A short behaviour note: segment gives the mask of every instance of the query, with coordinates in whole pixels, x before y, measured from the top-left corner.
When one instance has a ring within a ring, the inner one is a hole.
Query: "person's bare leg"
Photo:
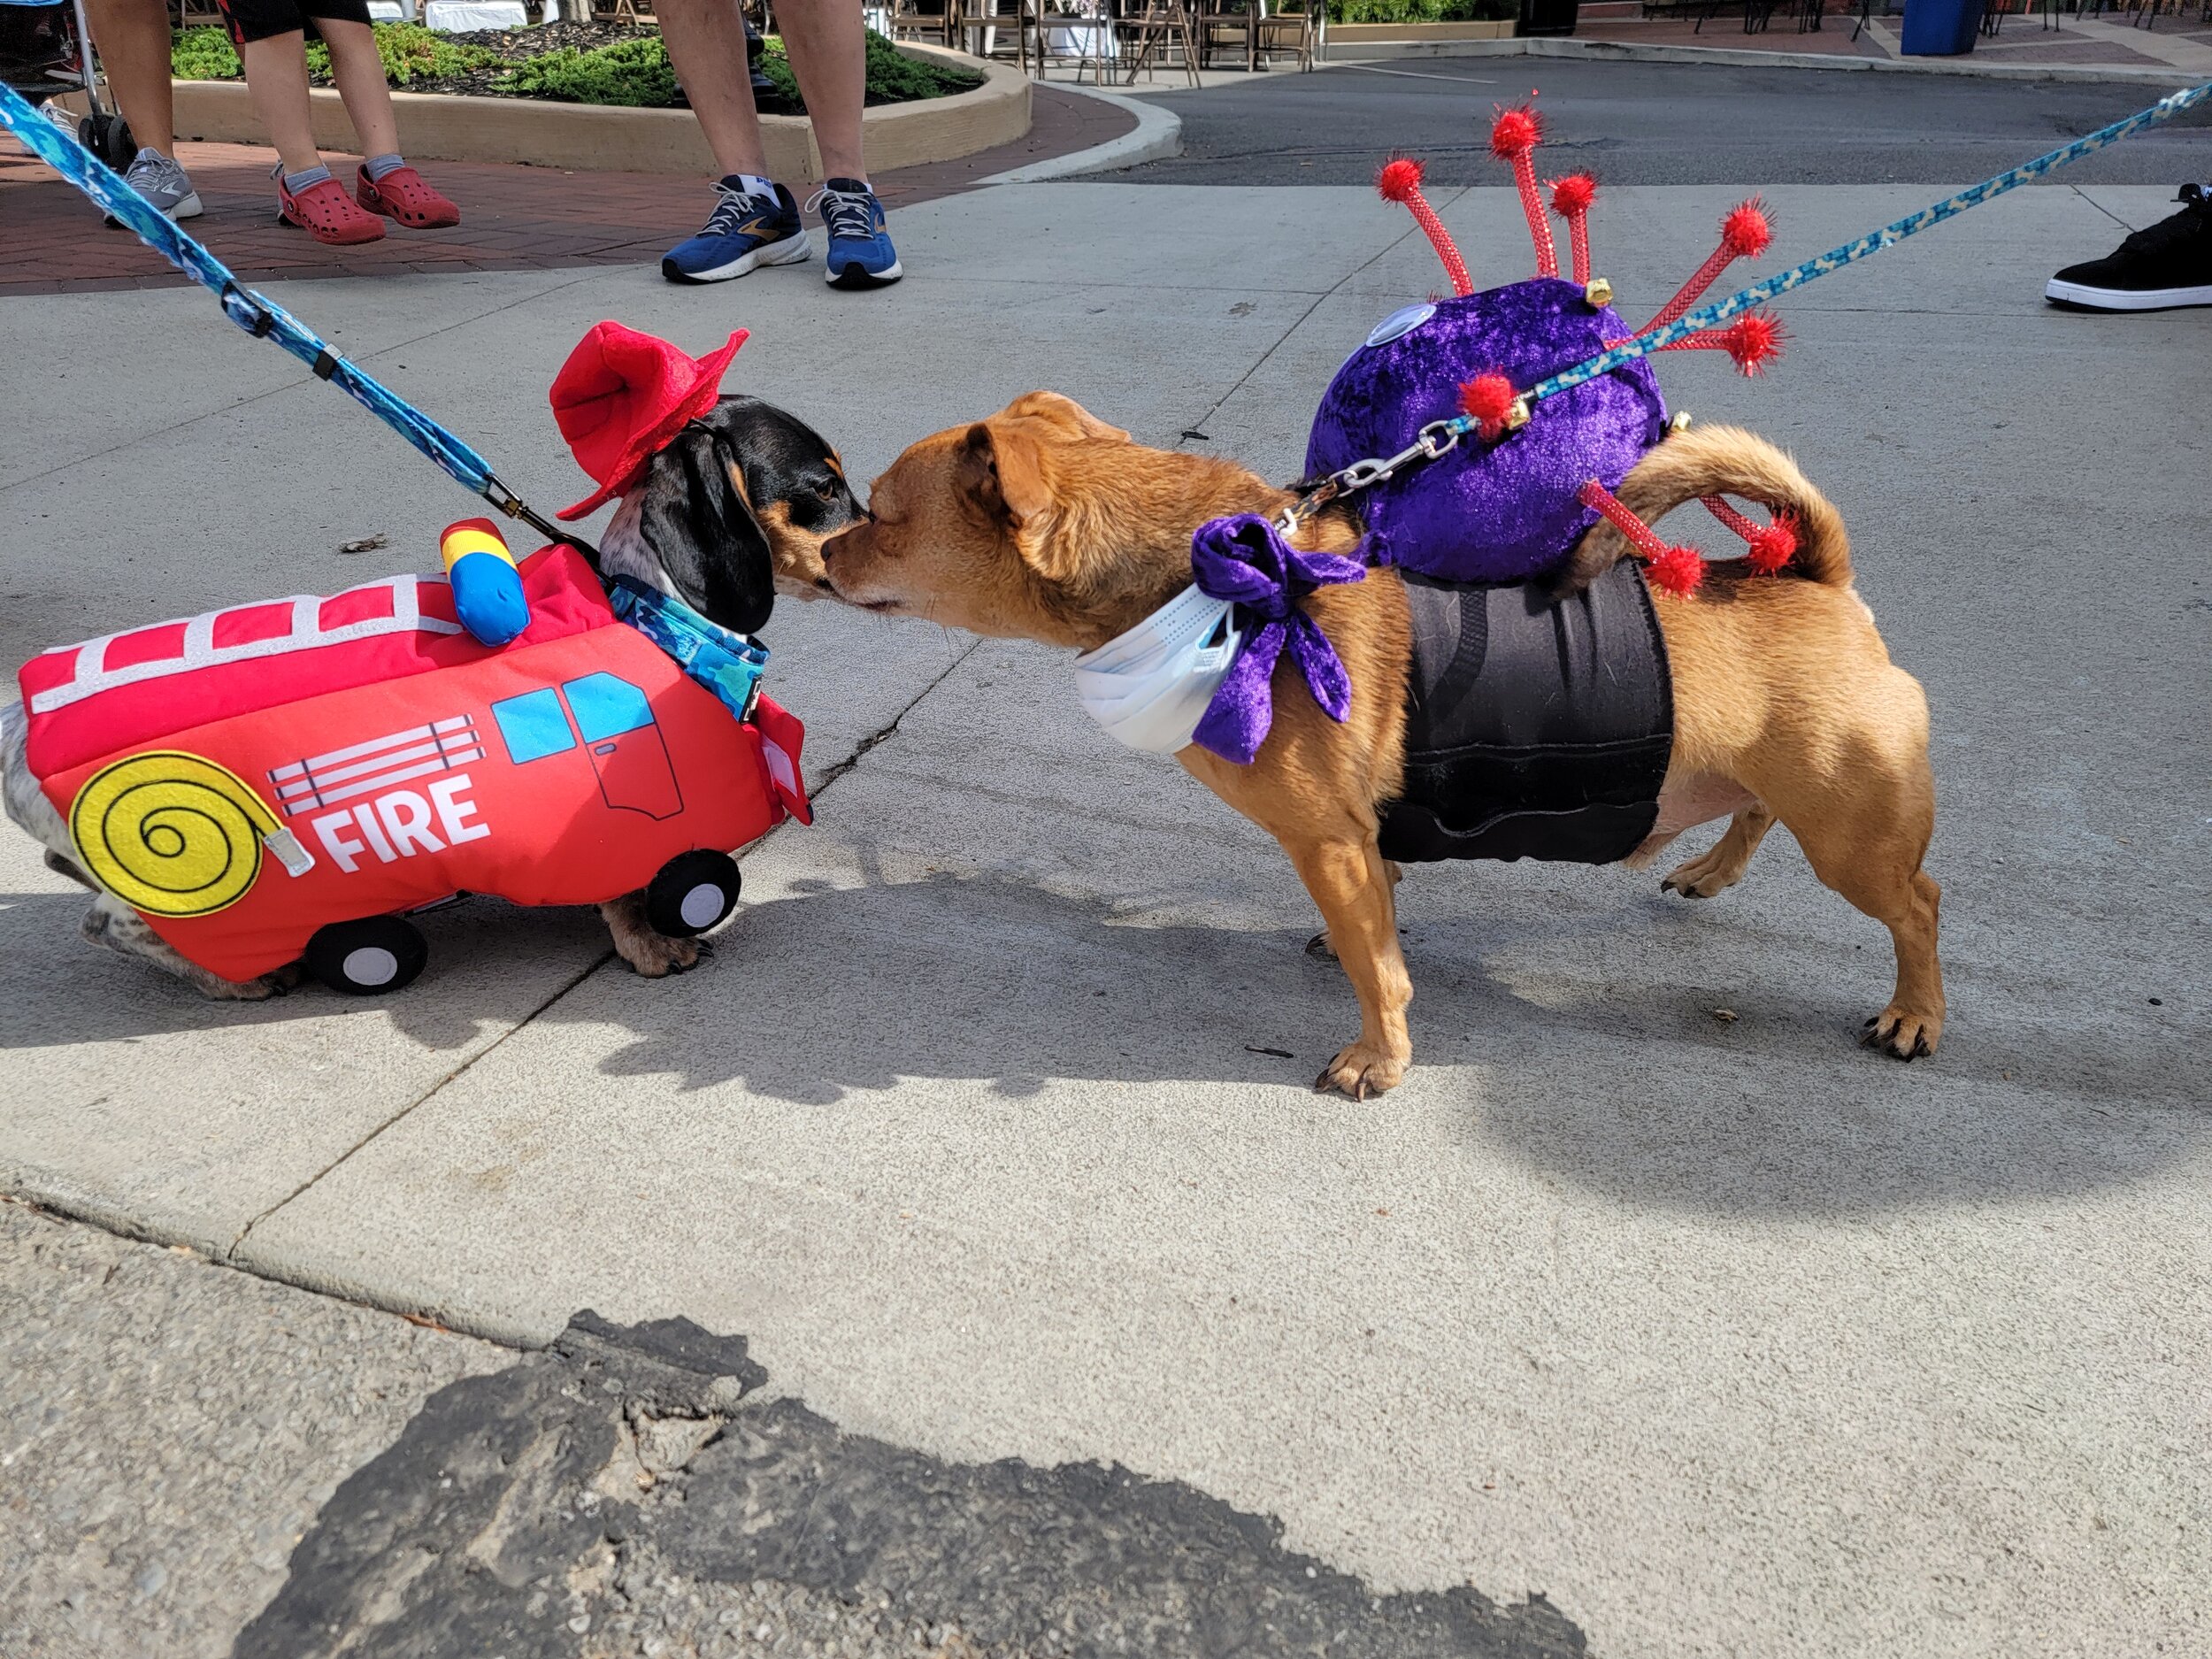
[[[86,0],[86,9],[101,66],[118,108],[129,126],[136,143],[173,158],[174,144],[171,67],[171,35],[165,9],[159,0]]]
[[[320,164],[321,158],[313,140],[303,33],[294,31],[245,43],[240,51],[251,100],[272,144],[277,149],[286,173],[303,173]]]
[[[329,47],[334,81],[366,157],[399,153],[400,147],[389,88],[370,27],[354,21],[318,19],[318,26]]]
[[[864,24],[859,8],[845,0],[778,0],[777,19],[786,50],[807,108],[826,177],[867,180],[862,137],[865,81]],[[742,72],[744,62],[741,47],[735,61]]]
[[[675,72],[723,174],[767,176],[768,171],[751,85],[742,19],[737,0],[658,0],[654,9]]]

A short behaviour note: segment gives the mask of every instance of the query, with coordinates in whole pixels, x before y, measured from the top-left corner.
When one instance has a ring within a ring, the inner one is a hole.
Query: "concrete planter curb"
[[[711,176],[718,170],[691,111],[642,109],[396,90],[392,96],[403,150],[413,159],[514,163],[573,170]],[[957,64],[985,74],[984,85],[954,96],[872,107],[864,115],[864,158],[872,173],[956,158],[1018,139],[1031,128],[1031,82],[1017,70],[939,48],[901,42],[899,50],[910,56]],[[177,132],[180,137],[251,143],[266,142],[243,81],[176,81],[174,85]],[[790,180],[818,180],[824,176],[810,122],[803,116],[765,116],[760,119],[771,174]],[[358,154],[358,142],[335,90],[318,88],[311,94],[316,142],[327,149]]]
[[[1471,20],[1426,23],[1330,23],[1326,32],[1328,42],[1340,45],[1348,52],[1351,47],[1380,44],[1450,42],[1475,40],[1511,39],[1516,25],[1509,19]]]
[[[2131,81],[2177,88],[2195,84],[2197,77],[2182,68],[1978,62],[1970,57],[1940,59],[1851,58],[1838,55],[1640,44],[1567,38],[1529,38],[1379,43],[1356,48],[1336,44],[1341,28],[1333,28],[1321,59],[1331,64],[1394,61],[1401,58],[1459,57],[1540,57],[1858,72],[1916,73],[2047,81]]]
[[[1071,92],[1121,108],[1136,117],[1138,125],[1126,134],[1089,148],[995,174],[978,181],[983,184],[1028,183],[1129,167],[1156,159],[1181,154],[1180,117],[1156,104],[1093,88],[1056,83],[1055,90]]]

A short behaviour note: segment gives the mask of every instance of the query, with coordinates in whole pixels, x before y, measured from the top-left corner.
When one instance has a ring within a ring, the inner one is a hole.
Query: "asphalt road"
[[[1305,74],[1159,96],[1183,120],[1184,155],[1099,178],[1124,181],[1220,185],[1365,184],[1391,154],[1419,156],[1438,184],[1498,184],[1504,173],[1486,150],[1487,117],[1494,103],[1535,100],[1550,126],[1544,153],[1548,169],[1586,166],[1609,184],[1806,184],[1970,181],[1995,173],[2151,104],[2163,89],[2146,82],[2079,83],[1687,65],[1468,58],[1379,66],[1340,65]],[[2190,113],[2068,168],[2065,182],[2162,184],[2212,176],[2212,113]]]

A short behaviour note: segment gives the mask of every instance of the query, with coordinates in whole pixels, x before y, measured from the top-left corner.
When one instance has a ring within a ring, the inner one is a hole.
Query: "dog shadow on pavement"
[[[1333,1100],[1330,1108],[1386,1125],[1446,1110],[1458,1156],[1512,1159],[1632,1202],[1729,1212],[1823,1214],[2010,1194],[2060,1194],[2134,1179],[2200,1146],[2212,1127],[2180,1110],[2192,1037],[2116,1033],[2086,1049],[2048,1041],[2045,1011],[2015,1005],[1933,1059],[1906,1065],[1858,1047],[1857,1026],[1888,995],[1887,941],[1871,923],[1863,947],[1763,926],[1734,930],[1678,902],[1595,894],[1529,913],[1440,918],[1409,889],[1405,942],[1415,980],[1413,1070],[1397,1092],[1363,1105]],[[548,1018],[620,1023],[636,1034],[599,1064],[613,1078],[664,1078],[711,1102],[726,1087],[794,1102],[896,1111],[866,1099],[908,1079],[969,1080],[999,1096],[1037,1094],[1052,1079],[1251,1090],[1255,1111],[1297,1099],[1357,1023],[1356,1002],[1337,964],[1303,949],[1310,928],[1248,930],[1138,918],[1115,905],[995,873],[814,889],[748,908],[725,933],[713,966],[670,986],[605,972]],[[1954,999],[1982,1018],[1976,969],[1962,963]]]
[[[1889,987],[1886,940],[1816,936],[1747,904],[1731,918],[1648,895],[1522,893],[1479,915],[1408,887],[1404,917],[1417,1064],[1401,1089],[1375,1102],[1328,1106],[1390,1133],[1442,1111],[1449,1133],[1408,1139],[1408,1155],[1510,1159],[1628,1202],[1728,1214],[1832,1214],[2008,1195],[2061,1194],[2133,1179],[2201,1148],[2212,1127],[2186,1107],[2189,1053],[2205,1033],[2078,1027],[2059,988],[2007,985],[2001,969],[1953,959],[1954,1027],[1939,1056],[1908,1066],[1858,1048],[1855,1031]],[[1357,1006],[1337,964],[1305,951],[1310,927],[1241,928],[1172,920],[996,872],[810,889],[742,908],[695,972],[645,981],[611,960],[596,916],[471,902],[424,918],[432,965],[407,991],[356,1002],[312,986],[264,1003],[212,1003],[148,966],[93,949],[73,936],[81,896],[37,893],[0,899],[0,993],[11,1004],[0,1049],[112,1042],[197,1030],[247,1034],[297,1019],[377,1019],[434,1051],[462,1048],[492,1025],[541,1024],[512,1041],[612,1044],[586,1059],[621,1097],[626,1079],[682,1090],[703,1114],[730,1096],[896,1113],[902,1080],[945,1079],[1022,1100],[1059,1080],[1248,1091],[1254,1112],[1306,1106],[1311,1079],[1357,1025]]]

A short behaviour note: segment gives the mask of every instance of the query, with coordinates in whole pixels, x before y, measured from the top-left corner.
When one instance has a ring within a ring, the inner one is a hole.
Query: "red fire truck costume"
[[[724,855],[757,839],[787,815],[810,818],[800,774],[801,723],[762,695],[742,720],[642,633],[620,620],[580,554],[556,545],[518,562],[529,623],[508,645],[485,646],[462,628],[445,579],[400,575],[326,597],[292,597],[148,626],[41,654],[20,670],[30,769],[69,825],[85,867],[191,962],[240,981],[301,958],[318,934],[472,891],[528,904],[591,904],[645,887],[663,932],[696,932],[721,918],[735,898],[735,871]],[[649,392],[618,414],[666,442],[668,408]],[[338,975],[343,989],[387,989],[413,974],[375,965]],[[605,379],[604,323],[578,349]]]

